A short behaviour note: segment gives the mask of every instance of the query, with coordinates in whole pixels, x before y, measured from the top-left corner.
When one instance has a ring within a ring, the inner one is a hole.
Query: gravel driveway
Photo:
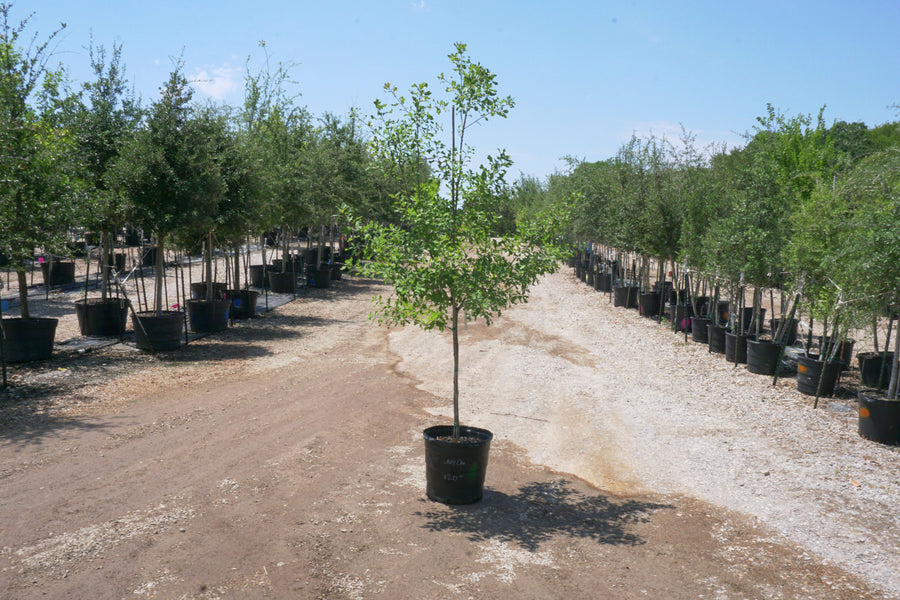
[[[685,598],[900,598],[900,553],[897,540],[900,453],[858,438],[852,399],[825,400],[815,411],[790,378],[775,386],[630,310],[616,308],[565,270],[541,280],[528,304],[508,311],[490,328],[470,323],[462,333],[462,420],[495,432],[484,501],[470,507],[448,507],[425,500],[421,428],[447,422],[450,377],[449,336],[412,329],[382,330],[366,319],[370,295],[387,291],[382,285],[348,276],[329,290],[316,290],[268,314],[164,355],[150,356],[119,343],[84,354],[62,351],[50,362],[13,371],[14,390],[0,404],[0,599],[12,598]]]

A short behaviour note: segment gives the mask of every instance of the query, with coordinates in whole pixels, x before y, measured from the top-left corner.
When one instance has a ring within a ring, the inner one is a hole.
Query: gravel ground
[[[897,540],[900,450],[865,441],[856,434],[855,403],[850,396],[823,400],[815,410],[790,377],[775,386],[630,310],[616,308],[565,269],[540,281],[528,304],[509,310],[491,327],[472,322],[462,333],[461,398],[463,423],[489,428],[496,435],[486,501],[467,512],[422,508],[421,424],[445,423],[451,411],[449,335],[409,328],[384,331],[364,321],[368,296],[384,287],[352,280],[333,291],[313,291],[274,313],[188,345],[177,352],[151,356],[119,343],[82,354],[61,345],[52,361],[12,369],[13,388],[0,414],[0,480],[4,481],[0,527],[19,525],[13,508],[35,493],[28,519],[45,523],[26,539],[9,538],[0,543],[3,572],[26,598],[92,584],[93,557],[64,560],[65,572],[52,563],[68,536],[89,537],[104,549],[104,565],[119,571],[97,597],[122,597],[111,591],[129,589],[145,597],[215,598],[214,590],[246,590],[260,571],[260,589],[282,590],[269,574],[285,563],[299,580],[323,581],[320,593],[273,593],[272,597],[361,598],[392,597],[554,597],[551,590],[565,589],[576,596],[594,588],[602,598],[900,598],[900,549]],[[516,486],[535,477],[554,490],[555,473],[575,475],[562,484],[604,505],[627,505],[635,499],[662,508],[634,524],[646,542],[638,546],[599,546],[559,534],[581,528],[583,520],[554,525],[554,543],[531,547],[510,545],[522,510],[543,510],[547,500],[519,497]],[[327,355],[342,357],[325,413],[303,402],[310,393],[325,394],[324,383],[312,391],[307,373],[327,373]],[[216,511],[233,490],[253,489],[228,521]],[[382,401],[400,428],[380,428],[378,439],[367,430]],[[399,585],[411,571],[402,563],[381,563],[394,554],[416,562],[422,582]],[[54,492],[42,486],[54,472],[80,474]],[[73,331],[66,295],[51,302],[62,315],[61,331]],[[282,454],[316,465],[329,458],[320,469],[288,468]],[[271,413],[254,412],[263,388],[273,395]],[[347,414],[358,444],[345,444],[343,414]],[[254,439],[243,457],[219,450]],[[488,554],[499,571],[473,577]],[[260,516],[259,501],[266,503],[267,529],[249,527]],[[221,582],[194,593],[177,592],[208,579]],[[281,413],[275,425],[263,427],[257,415]],[[477,550],[466,527],[479,519]],[[454,568],[431,562],[433,553],[448,557]],[[193,544],[178,542],[186,521]],[[405,457],[398,483],[394,455]],[[237,373],[252,379],[234,390]],[[232,572],[235,556],[244,556],[241,570]],[[210,571],[200,582],[194,563]],[[391,387],[362,394],[368,384]],[[440,542],[428,535],[441,522]],[[30,566],[19,556],[33,556],[41,565]],[[311,428],[324,419],[334,431]],[[224,390],[239,392],[238,401],[226,399]],[[93,484],[96,474],[116,484]],[[395,375],[380,373],[387,363]]]
[[[492,328],[470,323],[463,335],[461,365],[462,420],[486,428],[526,449],[531,460],[580,477],[601,488],[624,494],[649,492],[687,495],[754,517],[813,555],[900,595],[900,543],[895,533],[900,521],[900,449],[872,443],[857,435],[856,402],[851,398],[822,399],[815,410],[812,398],[798,393],[792,376],[772,387],[771,378],[755,375],[694,343],[631,310],[611,306],[607,297],[575,279],[566,268],[537,285],[528,304],[511,310]],[[391,334],[392,349],[403,357],[400,369],[421,382],[436,397],[448,397],[451,388],[430,373],[449,369],[447,336],[433,335],[433,344],[418,344],[419,331],[401,330]],[[435,407],[435,414],[449,415],[447,407]]]

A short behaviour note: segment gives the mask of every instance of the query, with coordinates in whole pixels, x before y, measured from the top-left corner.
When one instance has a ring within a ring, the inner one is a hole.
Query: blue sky
[[[15,21],[34,11],[29,30],[45,36],[63,21],[68,25],[55,44],[54,62],[63,62],[77,82],[90,77],[87,47],[92,34],[96,45],[122,44],[128,78],[147,105],[172,69],[172,57],[182,55],[188,77],[196,80],[197,98],[209,97],[238,105],[242,99],[245,61],[258,70],[265,57],[257,42],[265,40],[271,62],[298,63],[293,72],[302,103],[314,114],[346,114],[352,106],[368,113],[386,81],[404,88],[415,82],[435,82],[436,75],[450,68],[447,58],[457,40],[467,43],[471,56],[496,73],[501,93],[513,96],[517,105],[506,120],[491,120],[468,138],[485,152],[504,147],[516,162],[512,171],[543,177],[564,168],[563,155],[594,161],[611,157],[633,134],[678,137],[681,126],[692,132],[701,146],[714,141],[737,145],[770,103],[784,115],[815,114],[825,105],[825,121],[863,121],[871,126],[900,119],[900,59],[900,4],[897,0],[708,2],[644,1],[337,0],[326,2],[287,1],[125,0],[18,0],[12,12]]]

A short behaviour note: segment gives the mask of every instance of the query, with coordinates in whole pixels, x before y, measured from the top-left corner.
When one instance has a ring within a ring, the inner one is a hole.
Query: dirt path
[[[28,397],[15,396],[4,404],[0,441],[0,598],[582,598],[891,598],[890,594],[798,543],[751,512],[732,510],[699,487],[678,484],[685,462],[661,439],[644,439],[621,404],[599,412],[598,402],[629,383],[630,372],[607,364],[617,352],[597,353],[584,326],[600,316],[558,312],[559,293],[584,294],[560,273],[539,285],[533,302],[487,330],[472,324],[467,331],[466,396],[475,396],[474,381],[484,385],[479,401],[464,400],[465,420],[495,430],[485,499],[472,507],[449,507],[425,501],[422,427],[446,421],[433,415],[447,412],[443,338],[413,330],[387,332],[366,321],[369,297],[381,287],[348,277],[331,289],[312,293],[262,318],[158,359],[139,356],[118,345],[100,351],[90,359],[121,374],[78,388],[33,385],[42,395],[40,412],[23,413]],[[648,349],[631,348],[623,357],[645,356],[636,372],[653,362]],[[34,382],[77,371],[66,362],[62,372],[46,368]],[[673,463],[668,480],[657,472],[663,462]],[[633,333],[646,325],[622,318]],[[732,453],[717,452],[726,465]],[[699,472],[698,481],[719,475]]]

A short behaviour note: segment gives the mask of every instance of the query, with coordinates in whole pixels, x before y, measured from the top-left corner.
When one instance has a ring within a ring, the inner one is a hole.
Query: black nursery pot
[[[230,317],[233,319],[248,319],[255,316],[259,292],[251,290],[228,290],[225,297],[231,302]]]
[[[869,440],[885,444],[900,445],[900,401],[886,399],[869,390],[863,390],[858,393],[859,407],[858,431],[860,436]]]
[[[855,340],[850,339],[846,339],[841,342],[835,356],[840,360],[843,365],[848,366],[851,364],[852,360],[853,349],[855,344]],[[830,343],[830,337],[824,337],[821,341],[820,348],[826,348]]]
[[[344,263],[340,262],[333,262],[331,265],[331,281],[341,280],[344,267]]]
[[[612,291],[612,279],[611,274],[607,273],[600,273],[595,276],[594,280],[595,290],[602,292],[608,292]]]
[[[748,339],[747,344],[747,370],[753,373],[764,375],[774,375],[778,367],[781,350],[780,346],[771,341]]]
[[[709,318],[695,316],[691,316],[691,334],[694,341],[701,343],[708,343],[708,328],[711,321]]]
[[[637,308],[639,289],[637,286],[615,286],[614,291],[613,303],[615,307]]]
[[[743,318],[745,328],[745,332],[751,335],[756,335],[756,328],[753,322],[753,307],[744,307]],[[759,331],[762,332],[764,327],[764,320],[766,309],[764,308],[760,308],[758,314]]]
[[[683,303],[687,303],[688,299],[688,289],[675,290],[677,289],[668,289],[668,302],[671,306],[677,304],[679,300]]]
[[[748,339],[746,335],[737,335],[730,331],[726,330],[725,335],[725,355],[726,361],[743,364],[747,362],[747,343]]]
[[[673,304],[669,306],[669,317],[670,321],[675,323],[675,332],[684,331],[691,332],[691,317],[693,313],[693,307],[689,304]]]
[[[266,272],[267,268],[266,265],[250,265],[250,284],[251,286],[260,288],[269,283],[266,278]]]
[[[202,300],[188,300],[187,305],[190,329],[195,332],[203,333],[227,330],[228,326],[229,313],[231,305],[231,300],[223,299],[217,299],[212,301]]]
[[[174,350],[181,347],[184,322],[184,314],[179,311],[163,311],[158,314],[154,311],[146,311],[132,314],[132,321],[135,337],[135,343],[138,348],[143,350],[162,351]]]
[[[479,501],[482,497],[492,433],[484,429],[460,426],[460,442],[452,441],[453,426],[432,426],[424,430],[426,469],[426,495],[432,500],[448,504],[469,504]]]
[[[104,300],[100,298],[90,298],[75,301],[76,316],[82,336],[96,336],[101,337],[122,335],[125,331],[127,320],[127,311],[128,305],[124,299],[110,298]]]
[[[332,275],[332,269],[327,265],[323,265],[323,269],[318,269],[310,268],[308,271],[308,284],[310,287],[321,288],[329,288],[331,283]]]
[[[55,261],[41,263],[41,268],[44,284],[52,286],[58,286],[71,284],[75,282],[75,261],[63,261],[53,260]]]
[[[709,352],[723,354],[726,352],[726,331],[725,327],[720,327],[710,323],[708,327],[708,334]]]
[[[293,294],[296,290],[295,286],[296,282],[296,274],[291,271],[283,272],[268,271],[268,275],[270,287],[270,291],[274,293],[282,293]]]
[[[660,296],[658,292],[642,292],[639,296],[639,313],[646,317],[657,317],[660,313],[661,306],[660,301]]]
[[[144,249],[141,258],[141,266],[147,267],[147,266],[151,267],[155,266],[157,258],[157,247],[150,247]]]
[[[859,365],[861,380],[864,385],[870,387],[883,389],[888,387],[892,370],[894,352],[890,350],[885,358],[884,353],[868,352],[857,353],[857,358]],[[881,370],[881,376],[879,380],[879,370]]]
[[[798,332],[799,319],[791,319],[791,324],[786,327],[785,338],[785,346],[792,346],[796,343]],[[771,322],[772,335],[774,337],[777,332],[781,319],[772,317]]]
[[[208,287],[206,282],[196,282],[190,284],[192,299],[205,301]],[[212,296],[214,300],[224,298],[226,292],[227,284],[214,282],[212,284]]]
[[[833,395],[840,372],[841,365],[835,361],[826,363],[813,357],[800,356],[798,360],[797,375],[797,390],[804,394],[814,396],[829,397]],[[821,390],[819,388],[821,380]]]
[[[2,342],[4,353],[4,357],[7,362],[26,362],[49,359],[52,355],[53,345],[58,319],[54,318],[2,318],[0,322],[3,334]]]
[[[284,271],[293,272],[299,275],[303,272],[303,261],[301,256],[297,255],[285,261],[282,259],[272,259],[272,270],[279,272]]]

